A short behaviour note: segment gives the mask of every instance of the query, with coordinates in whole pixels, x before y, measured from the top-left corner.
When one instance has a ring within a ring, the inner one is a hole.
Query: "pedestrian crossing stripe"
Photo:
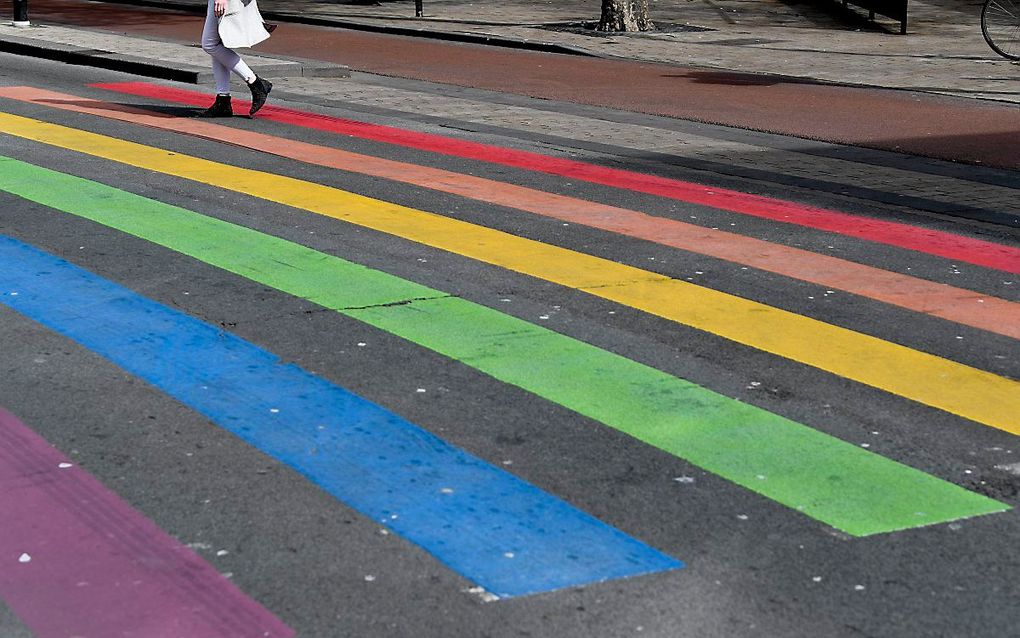
[[[332,187],[280,175],[229,165],[11,114],[0,114],[0,132],[229,190],[358,225],[571,288],[797,362],[1014,434],[1020,433],[1020,383],[998,375],[831,324],[656,273],[435,214],[374,199]]]
[[[1007,506],[798,423],[561,334],[445,293],[256,231],[96,183],[3,157],[0,161],[0,190],[122,231],[273,288],[313,302],[417,344],[602,423],[692,463],[759,494],[857,537],[1008,510]]]
[[[793,247],[586,200],[554,194],[469,175],[370,156],[186,118],[29,87],[0,87],[0,97],[193,135],[320,166],[397,181],[586,226],[736,263],[865,297],[938,318],[1014,338],[1020,338],[1020,304],[987,295]]]
[[[342,502],[422,547],[456,572],[498,597],[518,596],[680,568],[683,563],[631,537],[509,473],[455,447],[393,413],[216,327],[160,304],[15,239],[0,235],[0,302],[80,344],[149,383],[265,453],[290,466]]]
[[[0,407],[0,510],[5,514],[0,529],[0,555],[7,561],[20,555],[26,561],[14,570],[6,563],[0,573],[0,597],[37,638],[81,636],[135,636],[172,627],[174,635],[191,638],[241,636],[269,638],[291,638],[295,632],[244,593],[205,560],[153,523],[10,413]],[[6,270],[17,266],[0,258]]]
[[[270,105],[260,111],[259,118],[349,136],[558,176],[663,197],[862,239],[961,262],[1020,274],[1020,248],[906,224],[853,215],[787,201],[653,175],[581,162],[573,159],[554,157],[517,149],[506,148],[432,134],[306,112]],[[152,98],[168,102],[206,106],[210,97],[204,93],[140,82],[98,83],[91,86],[115,92]]]

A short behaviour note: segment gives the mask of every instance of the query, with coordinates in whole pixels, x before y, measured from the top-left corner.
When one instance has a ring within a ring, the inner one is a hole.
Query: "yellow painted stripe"
[[[820,369],[1015,434],[1020,434],[1020,382],[800,315],[626,265],[511,235],[495,230],[301,180],[227,165],[9,114],[0,114],[0,131],[52,145],[242,193],[363,226],[576,289]]]

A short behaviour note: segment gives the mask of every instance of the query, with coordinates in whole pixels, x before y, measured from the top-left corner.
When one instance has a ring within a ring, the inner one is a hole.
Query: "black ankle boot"
[[[272,89],[272,84],[263,78],[256,76],[255,80],[248,85],[252,95],[251,106],[249,114],[251,117],[264,105],[269,94]]]
[[[211,118],[224,117],[231,117],[233,114],[230,95],[217,95],[214,103],[199,115],[199,117]]]

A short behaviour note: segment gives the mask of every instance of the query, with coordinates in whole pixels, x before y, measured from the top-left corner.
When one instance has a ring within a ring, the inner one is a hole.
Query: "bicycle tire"
[[[1003,57],[1015,61],[1020,60],[1020,0],[986,0],[981,13],[981,28],[983,36],[990,48]]]

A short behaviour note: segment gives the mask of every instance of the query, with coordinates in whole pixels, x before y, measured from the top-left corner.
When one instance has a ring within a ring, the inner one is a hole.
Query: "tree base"
[[[655,30],[655,25],[651,21],[635,22],[632,25],[626,22],[622,22],[604,23],[600,21],[594,29],[595,31],[611,33],[614,32],[642,32]]]
[[[648,18],[648,0],[603,0],[601,17],[595,31],[606,32],[625,32],[646,31],[654,29],[654,25]]]

